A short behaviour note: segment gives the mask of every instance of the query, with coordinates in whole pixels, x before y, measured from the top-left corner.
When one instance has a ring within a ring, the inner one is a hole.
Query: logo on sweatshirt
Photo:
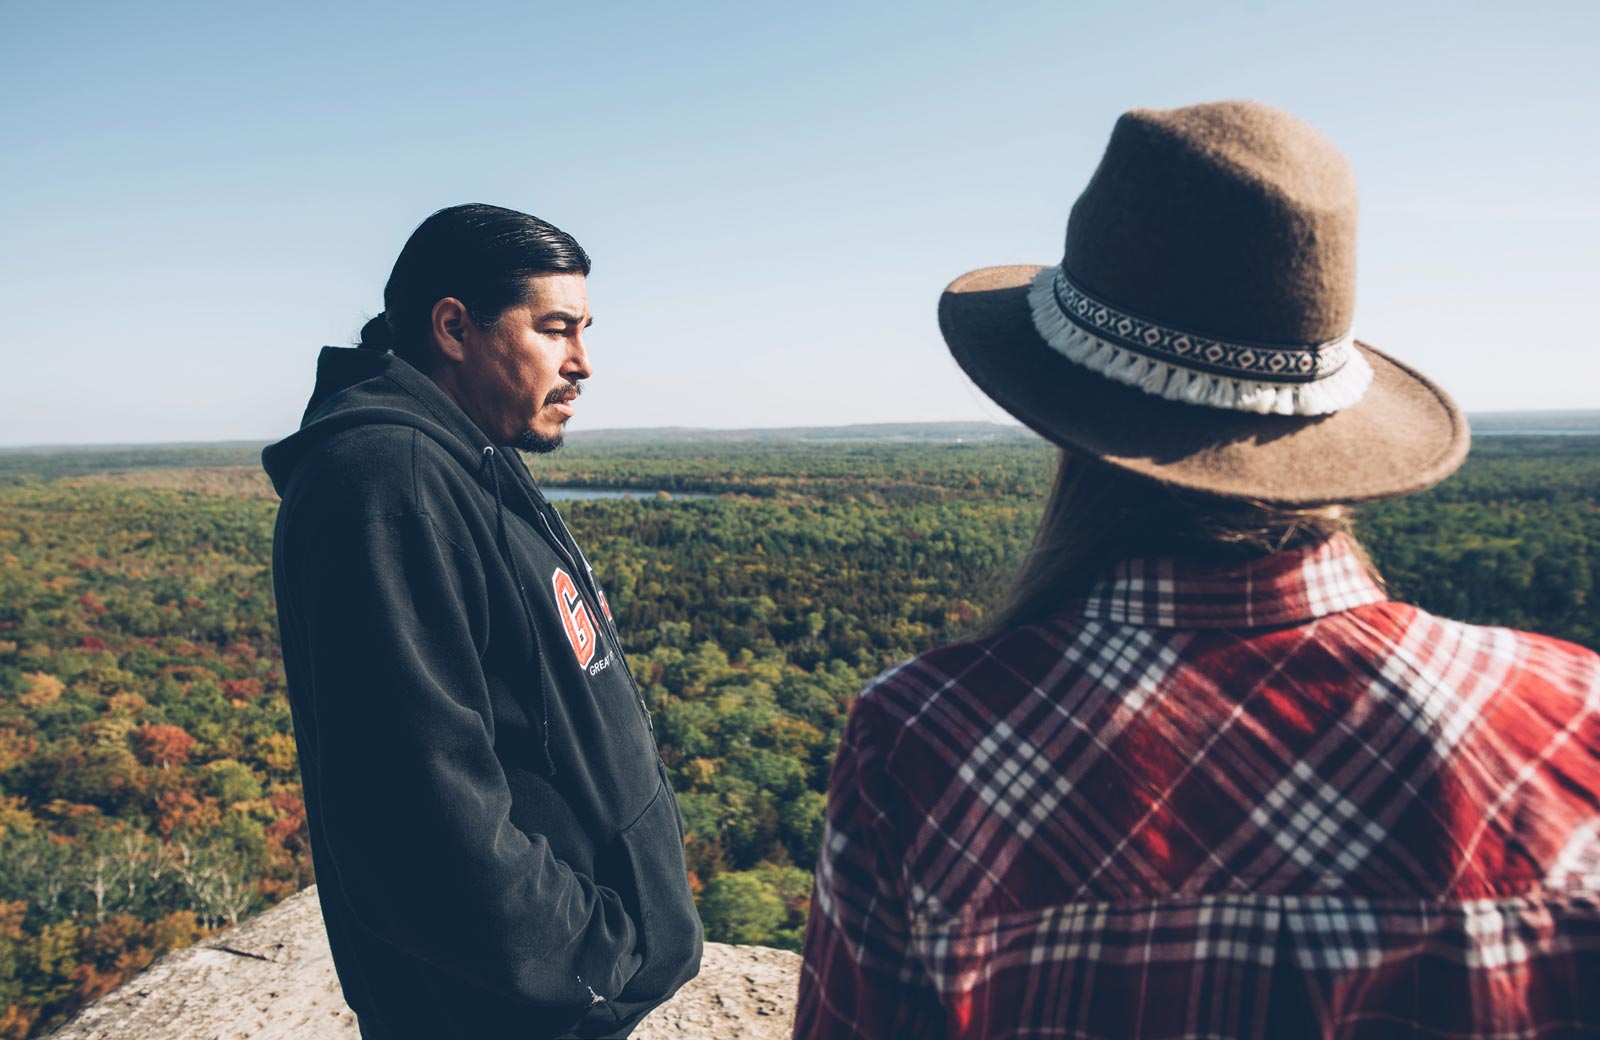
[[[557,567],[552,576],[553,589],[566,636],[581,667],[587,668],[595,655],[597,647],[597,633],[593,618],[572,577],[563,569]]]
[[[583,561],[587,570],[592,585],[597,593],[601,609],[608,620],[614,620],[610,607],[603,589],[599,584],[592,569],[585,557]]]

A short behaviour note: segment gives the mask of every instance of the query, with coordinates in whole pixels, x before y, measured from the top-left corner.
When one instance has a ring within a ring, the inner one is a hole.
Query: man
[[[477,204],[441,210],[419,226],[401,252],[385,290],[385,312],[364,327],[360,349],[325,349],[300,431],[263,452],[265,466],[282,498],[274,545],[275,588],[320,897],[340,981],[365,1038],[621,1037],[698,970],[702,934],[686,878],[680,817],[656,749],[649,717],[623,656],[606,599],[581,551],[516,454],[556,448],[591,366],[586,344],[588,257],[570,236],[526,214]]]
[[[1387,599],[1352,534],[1346,504],[1415,491],[1446,477],[1467,454],[1468,429],[1456,405],[1422,375],[1353,338],[1355,181],[1333,146],[1298,119],[1262,105],[1233,102],[1125,114],[1071,216],[1060,265],[985,268],[956,279],[940,301],[940,327],[956,360],[992,398],[1064,450],[1059,476],[1013,593],[986,635],[924,654],[878,678],[856,702],[833,775],[797,1009],[796,1038],[1554,1037],[1600,1035],[1600,661],[1591,651],[1536,635],[1460,624]]]

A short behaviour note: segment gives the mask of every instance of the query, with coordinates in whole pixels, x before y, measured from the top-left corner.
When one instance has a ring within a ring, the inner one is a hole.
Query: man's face
[[[592,319],[588,309],[585,278],[582,274],[554,272],[529,277],[529,300],[506,309],[492,326],[484,330],[468,319],[462,326],[463,357],[458,384],[464,409],[495,443],[533,452],[551,451],[560,446],[564,425],[574,412],[573,402],[580,392],[579,381],[591,375],[584,334]]]

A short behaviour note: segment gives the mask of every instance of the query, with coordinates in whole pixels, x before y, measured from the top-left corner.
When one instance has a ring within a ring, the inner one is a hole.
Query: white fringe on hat
[[[1242,379],[1186,367],[1178,363],[1150,357],[1107,340],[1071,320],[1057,300],[1054,286],[1060,267],[1045,267],[1034,277],[1028,297],[1035,327],[1047,344],[1073,362],[1106,377],[1171,401],[1266,414],[1310,416],[1334,413],[1361,400],[1375,373],[1347,335],[1347,361],[1337,370],[1310,382],[1290,383]]]

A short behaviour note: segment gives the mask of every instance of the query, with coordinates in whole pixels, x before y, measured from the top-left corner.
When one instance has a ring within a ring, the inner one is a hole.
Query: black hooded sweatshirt
[[[263,452],[264,465],[282,499],[274,543],[274,582],[317,881],[337,973],[366,1040],[469,1038],[621,1037],[698,971],[703,936],[686,878],[681,817],[656,748],[648,713],[624,660],[607,604],[587,562],[517,456],[493,445],[437,384],[401,359],[358,349],[325,348],[301,430]]]

